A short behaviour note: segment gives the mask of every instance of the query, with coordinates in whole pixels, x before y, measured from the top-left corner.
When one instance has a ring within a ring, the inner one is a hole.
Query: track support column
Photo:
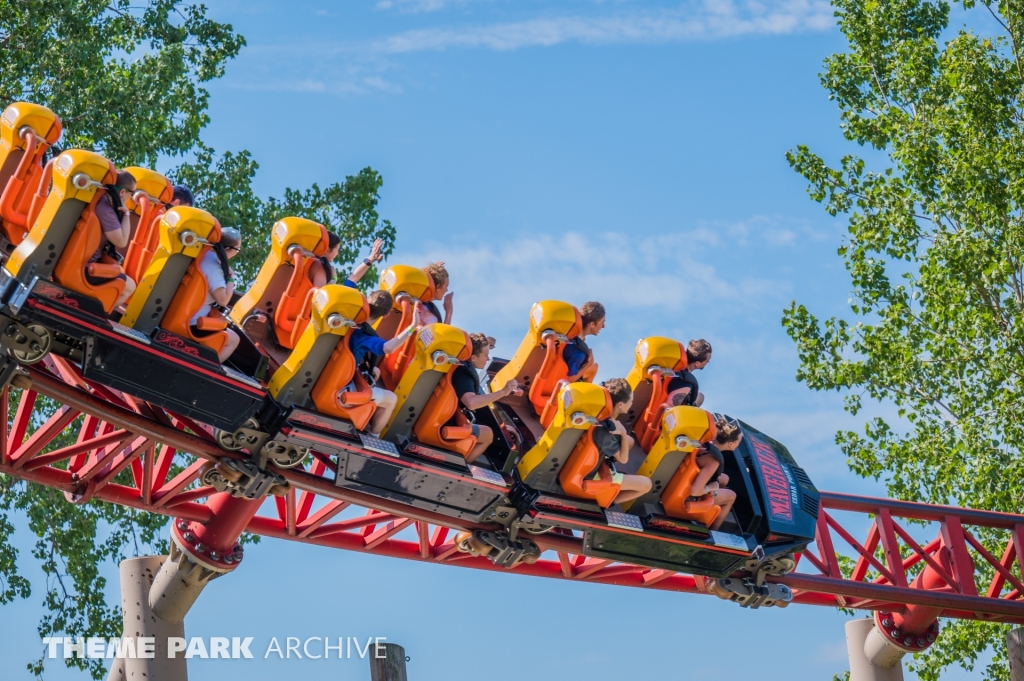
[[[1024,681],[1024,628],[1018,627],[1007,633],[1007,648],[1010,676],[1011,681]]]
[[[384,654],[378,658],[378,646],[374,646],[373,655],[370,656],[370,671],[371,681],[407,681],[406,656],[404,648],[398,644],[384,643],[379,646]]]
[[[875,631],[875,624],[872,618],[863,618],[848,621],[845,626],[850,668],[850,681],[903,681],[902,654],[895,656],[889,656],[877,661],[885,664],[874,663],[866,650],[866,644],[871,633]]]
[[[168,658],[168,637],[184,637],[184,620],[173,622],[157,617],[150,605],[151,588],[158,572],[167,560],[167,556],[147,556],[123,560],[120,565],[120,575],[123,616],[123,630],[122,643],[127,644],[126,639],[131,639],[133,649],[138,651],[140,637],[151,637],[155,639],[154,655],[150,660],[137,656],[114,660],[107,677],[108,681],[187,681],[186,659],[180,654],[173,659]]]

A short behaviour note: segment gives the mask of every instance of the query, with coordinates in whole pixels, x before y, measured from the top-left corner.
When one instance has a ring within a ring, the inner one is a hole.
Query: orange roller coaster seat
[[[415,438],[420,442],[458,453],[465,457],[476,447],[477,439],[473,434],[472,425],[462,411],[458,398],[452,384],[453,371],[449,371],[441,378],[424,407],[414,427]],[[469,359],[473,344],[466,333],[466,345],[457,358],[460,362]],[[448,425],[454,416],[455,425]]]
[[[119,264],[104,253],[96,264],[88,262],[101,245],[102,228],[95,211],[98,202],[105,199],[105,190],[99,189],[94,195],[73,229],[65,247],[53,270],[53,280],[64,287],[99,301],[108,314],[112,311],[117,300],[125,289],[126,281],[119,276],[124,272]],[[109,173],[102,183],[109,184],[116,182],[116,172],[113,165],[109,163]]]
[[[583,435],[570,454],[559,474],[559,482],[565,494],[573,497],[594,500],[601,508],[606,508],[612,504],[620,491],[620,485],[613,482],[610,468],[605,462],[593,439],[594,427],[602,426],[594,426]],[[610,416],[612,409],[611,397],[606,392],[607,398],[606,408],[601,412],[600,419]]]
[[[379,322],[377,330],[381,338],[389,340],[412,323],[416,302],[425,303],[432,301],[435,289],[433,281],[424,270],[405,265],[393,265],[382,272],[380,283],[381,289],[389,292],[393,298],[393,307],[391,312]],[[385,357],[380,364],[380,375],[382,384],[389,390],[395,390],[416,353],[416,335],[414,332],[399,349]]]
[[[173,186],[167,178],[160,174],[148,169],[137,167],[125,168],[136,179],[136,191],[125,206],[132,212],[134,227],[131,241],[125,253],[124,266],[125,272],[136,282],[141,281],[160,243],[158,224],[167,210],[167,204],[173,199]]]
[[[634,367],[626,377],[635,396],[631,413],[635,415],[631,425],[638,444],[644,452],[649,452],[653,444],[660,435],[662,419],[666,409],[667,385],[676,374],[686,369],[687,359],[685,348],[681,343],[670,338],[658,337],[648,337],[640,341],[636,347]]]
[[[577,336],[583,328],[579,311],[573,306],[565,302],[549,300],[536,303],[530,310],[530,328],[512,359],[497,373],[492,381],[492,390],[499,390],[512,379],[526,387],[530,404],[537,415],[542,415],[551,397],[557,390],[558,383],[568,377],[568,368],[562,354],[566,343]]]
[[[358,430],[365,430],[376,410],[377,406],[372,400],[372,388],[357,369],[354,357],[349,344],[351,332],[337,343],[325,367],[311,392],[311,399],[317,411],[328,415],[350,420]],[[364,322],[369,313],[368,305],[364,305],[364,313],[356,317],[357,322]]]
[[[709,526],[716,520],[722,507],[715,505],[711,494],[704,495],[697,499],[691,499],[691,488],[700,470],[696,463],[697,451],[688,454],[683,463],[677,470],[662,495],[662,504],[668,516],[684,519],[691,519]]]
[[[208,335],[197,336],[191,328],[190,320],[205,304],[209,291],[208,282],[199,265],[212,246],[206,245],[189,266],[176,293],[168,306],[161,323],[161,327],[209,348],[219,354],[228,341],[227,322],[217,311],[211,310],[210,314],[197,320],[196,327],[201,331],[209,331]],[[220,239],[220,228],[219,223],[211,232],[207,240],[216,244]]]
[[[327,230],[321,224],[322,236],[311,256],[304,249],[292,247],[291,254],[292,272],[284,292],[280,299],[274,314],[274,328],[278,343],[285,348],[293,350],[309,319],[309,307],[314,289],[309,275],[309,271],[316,258],[326,253],[328,243]]]
[[[245,328],[250,315],[264,316],[272,320],[275,341],[281,348],[294,349],[308,322],[308,317],[303,315],[312,283],[309,278],[309,269],[316,258],[325,254],[328,249],[328,232],[324,226],[311,220],[293,216],[280,219],[272,228],[270,251],[252,286],[232,307],[231,317],[238,326]]]
[[[369,317],[369,306],[363,295],[357,290],[336,284],[328,284],[318,290],[312,298],[310,320],[296,346],[282,365],[271,378],[269,389],[272,397],[283,406],[311,407],[322,413],[349,420],[360,430],[365,429],[377,407],[372,401],[372,390],[357,370],[349,344],[353,329]]]
[[[11,244],[16,246],[23,240],[48,193],[52,167],[44,169],[42,159],[45,153],[60,137],[62,130],[61,119],[47,108],[23,102],[18,102],[7,107],[0,119],[0,209],[0,229]]]
[[[659,436],[636,474],[652,479],[652,490],[632,503],[640,506],[660,500],[666,514],[671,517],[696,521],[708,525],[714,522],[720,511],[710,493],[694,499],[691,488],[700,471],[695,459],[702,451],[696,443],[707,443],[714,439],[716,431],[713,416],[704,410],[689,406],[677,406],[666,410],[662,422]],[[633,504],[623,505],[629,508]]]
[[[576,450],[583,438],[599,420],[610,416],[612,409],[609,393],[601,386],[583,382],[562,382],[553,401],[555,408],[554,416],[542,435],[517,463],[517,469],[520,479],[535,490],[560,492],[560,471],[578,450],[581,454],[585,449]],[[581,470],[575,470],[569,479],[569,484],[579,490],[584,486]],[[587,471],[596,470],[595,462]],[[577,467],[583,468],[577,458]]]

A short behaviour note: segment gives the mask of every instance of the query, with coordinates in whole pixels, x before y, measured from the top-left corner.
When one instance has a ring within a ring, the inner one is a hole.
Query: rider
[[[127,248],[131,237],[131,225],[128,211],[125,204],[132,196],[136,188],[136,180],[128,171],[122,170],[117,172],[116,185],[105,185],[106,192],[98,201],[95,208],[95,214],[101,226],[100,246],[87,262],[95,263],[103,259],[111,263],[120,260],[120,256],[116,256],[116,248]],[[125,274],[121,273],[116,277],[125,281],[124,289],[114,305],[115,310],[132,296],[137,284]],[[94,277],[86,273],[86,279],[93,285],[98,285],[110,279]]]
[[[370,255],[362,261],[342,283],[346,286],[352,288],[357,288],[356,284],[374,264],[384,259],[382,252],[384,242],[382,238],[376,238],[372,245]],[[334,246],[336,238],[340,246],[340,238],[329,232],[329,243],[331,247],[326,256],[319,259],[326,269],[328,263],[336,258],[338,254],[338,247]],[[314,286],[318,285],[314,281]],[[314,262],[314,269],[316,265]]]
[[[208,316],[214,305],[224,307],[230,304],[234,293],[235,275],[228,263],[229,259],[234,257],[241,251],[241,234],[238,229],[230,227],[221,228],[221,240],[203,255],[198,264],[200,270],[206,279],[208,286],[206,300],[190,321],[191,332],[196,339],[215,332],[200,330],[196,325],[199,318]],[[237,348],[240,340],[237,333],[230,328],[225,330],[228,340],[218,354],[219,361],[223,363]]]
[[[592,428],[592,439],[605,461],[612,470],[612,481],[620,486],[620,490],[613,503],[621,503],[633,500],[649,492],[652,486],[651,479],[643,476],[622,474],[615,471],[614,463],[626,464],[629,459],[629,453],[634,441],[617,417],[628,412],[632,405],[633,397],[632,391],[627,380],[620,378],[612,378],[602,384],[611,396],[613,406],[611,416]],[[593,479],[600,479],[599,470]]]
[[[671,406],[686,405],[700,407],[704,401],[704,396],[698,389],[698,381],[691,371],[703,369],[710,362],[712,351],[710,343],[703,339],[689,341],[686,349],[687,361],[687,369],[669,380],[667,387],[666,405]]]
[[[593,352],[584,341],[585,337],[598,334],[605,325],[606,310],[600,302],[591,301],[583,304],[580,308],[582,323],[582,330],[577,336],[564,345],[563,357],[568,367],[567,381],[573,382],[580,380],[592,383],[599,367],[593,358]]]
[[[317,258],[313,261],[307,273],[313,287],[318,289],[327,284],[332,282],[334,278],[334,271],[332,263],[337,257],[339,253],[341,241],[340,237],[336,234],[332,232],[328,232],[328,250],[324,255]]]
[[[194,197],[191,191],[186,185],[173,185],[173,190],[172,199],[170,203],[171,206],[181,206],[192,207],[194,204]]]
[[[436,303],[432,301],[425,304],[424,324],[442,322],[450,325],[453,314],[453,294],[448,291],[449,281],[449,275],[442,260],[427,265],[423,269],[431,278],[435,286],[434,300],[442,299],[443,303],[444,315],[443,319]]]
[[[476,368],[476,372],[479,377],[481,391],[484,393],[490,393],[490,377],[487,368],[490,363],[490,359],[489,358],[482,368]],[[494,349],[496,345],[496,339],[492,336],[486,336],[489,351]]]
[[[478,370],[485,368],[490,361],[489,352],[491,346],[488,337],[479,333],[469,334],[473,345],[471,357],[456,368],[452,374],[451,382],[460,404],[466,411],[473,412],[486,407],[518,390],[517,380],[511,380],[498,392],[485,392],[482,387]],[[494,440],[495,434],[491,427],[483,427],[473,422],[473,434],[477,439],[476,445],[466,457],[466,463],[473,463],[490,445]],[[446,425],[458,425],[454,414]]]
[[[742,441],[742,431],[737,423],[723,418],[716,418],[716,435],[714,443],[707,443],[702,453],[697,456],[696,462],[700,470],[691,488],[691,495],[696,500],[710,493],[716,505],[721,507],[721,511],[709,529],[718,530],[728,515],[737,497],[734,491],[727,488],[729,477],[724,472],[724,457],[721,451],[734,451]]]
[[[414,310],[412,324],[386,343],[377,334],[372,325],[392,310],[393,300],[391,295],[388,291],[378,290],[371,293],[367,298],[369,305],[369,318],[351,331],[348,335],[350,348],[358,371],[362,372],[372,386],[379,374],[377,366],[384,356],[399,350],[420,325],[420,309],[418,303]],[[372,389],[372,400],[377,406],[369,425],[370,434],[378,438],[387,424],[397,404],[397,398],[394,392],[375,386]]]

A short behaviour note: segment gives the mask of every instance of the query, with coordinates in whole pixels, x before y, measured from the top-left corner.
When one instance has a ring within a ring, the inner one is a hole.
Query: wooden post
[[[1017,628],[1010,631],[1007,635],[1007,651],[1008,655],[1011,681],[1024,681],[1024,628]]]
[[[379,653],[376,646],[371,647],[370,663],[371,681],[407,681],[406,664],[406,654],[404,648],[397,644],[385,643],[380,645]],[[376,656],[382,652],[381,658]]]

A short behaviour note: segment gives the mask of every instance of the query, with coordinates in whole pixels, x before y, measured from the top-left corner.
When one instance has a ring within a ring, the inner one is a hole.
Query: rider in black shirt
[[[705,397],[699,391],[698,381],[692,372],[703,369],[710,361],[712,352],[711,345],[705,340],[690,340],[686,351],[687,357],[687,369],[670,379],[666,387],[667,396],[666,400],[667,406],[675,406],[684,405],[700,407],[703,403]]]
[[[452,374],[451,381],[461,408],[470,420],[474,420],[472,414],[476,410],[486,407],[518,390],[518,383],[514,380],[509,381],[500,391],[485,394],[481,386],[477,370],[486,367],[489,361],[489,340],[484,334],[470,334],[473,348],[470,359],[458,366]],[[490,427],[482,427],[473,423],[473,435],[477,437],[477,444],[466,457],[466,462],[471,463],[483,453],[494,440],[495,434]],[[458,425],[454,415],[446,425]]]

